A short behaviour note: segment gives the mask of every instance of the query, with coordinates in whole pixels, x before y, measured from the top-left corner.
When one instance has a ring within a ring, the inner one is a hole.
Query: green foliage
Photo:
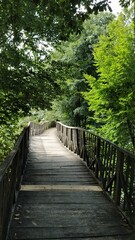
[[[47,110],[44,111],[40,109],[36,110],[37,109],[31,109],[28,116],[24,117],[21,112],[19,114],[20,117],[22,114],[22,117],[16,118],[6,122],[6,124],[1,124],[0,127],[0,163],[3,162],[6,157],[13,148],[14,145],[18,137],[22,131],[25,126],[27,126],[30,121],[38,122],[42,122],[45,121],[46,113]]]
[[[36,58],[28,62],[27,59],[20,59],[19,66],[16,67],[12,61],[12,66],[8,65],[9,61],[4,60],[4,63],[0,70],[0,82],[1,96],[0,94],[1,104],[0,108],[1,116],[1,121],[4,122],[16,115],[18,115],[21,109],[26,115],[32,107],[49,108],[50,104],[50,101],[55,94],[57,87],[52,77],[49,72],[46,68],[45,62],[39,61],[36,64]],[[2,54],[6,54],[3,48]],[[9,50],[8,53],[9,55]]]
[[[85,72],[95,76],[95,66],[93,66],[93,51],[92,46],[96,41],[98,34],[94,35],[97,30],[97,22],[93,28],[90,22],[86,28],[84,24],[84,35],[79,36],[82,29],[82,24],[92,12],[97,13],[104,10],[108,7],[108,0],[98,1],[78,0],[74,1],[56,0],[43,1],[41,0],[2,0],[0,3],[0,44],[0,99],[1,103],[0,108],[0,128],[1,132],[0,141],[0,158],[4,157],[12,147],[17,136],[20,132],[22,122],[17,123],[18,119],[28,114],[32,108],[50,109],[52,100],[58,95],[64,94],[57,104],[53,104],[54,111],[57,105],[59,110],[53,117],[58,116],[62,109],[64,111],[63,118],[71,120],[74,116],[76,120],[81,116],[83,122],[83,116],[87,116],[87,104],[80,93],[86,89],[88,83],[84,84],[84,79],[82,75]],[[50,52],[53,50],[52,45],[56,47],[60,40],[67,40],[72,32],[72,39],[68,42],[64,43],[64,47],[60,48],[59,56],[50,62]],[[44,116],[44,112],[32,114],[41,120]],[[91,33],[88,32],[90,27]]]
[[[101,36],[98,44],[96,45],[94,50],[95,64],[97,68],[97,72],[99,77],[98,79],[94,78],[91,76],[85,75],[89,83],[90,91],[85,93],[85,97],[89,103],[89,109],[94,112],[94,119],[98,125],[100,124],[99,132],[104,136],[122,145],[130,148],[135,147],[134,136],[134,128],[135,124],[134,115],[135,105],[134,107],[135,97],[135,68],[134,37],[134,33],[133,24],[131,23],[121,14],[118,19],[113,21],[109,26],[108,30],[108,34]]]
[[[0,15],[2,25],[3,33],[8,32],[14,32],[14,40],[17,41],[21,38],[24,30],[26,34],[30,39],[36,38],[40,39],[44,37],[50,41],[56,41],[59,39],[64,40],[68,37],[71,32],[76,32],[74,33],[80,32],[83,21],[93,12],[97,13],[104,10],[108,8],[108,1],[104,0],[97,2],[93,0],[79,0],[65,1],[51,0],[47,1],[37,0],[22,0],[24,1],[18,0],[19,1],[13,0],[2,0],[0,3],[1,13],[1,17]],[[81,10],[85,8],[85,11]]]
[[[87,102],[82,95],[82,92],[87,91],[88,85],[83,75],[85,73],[90,74],[97,77],[96,69],[94,65],[93,48],[94,44],[98,42],[98,37],[105,32],[106,34],[106,25],[115,17],[110,13],[100,13],[97,15],[92,14],[89,19],[85,21],[83,25],[83,29],[81,35],[71,35],[69,41],[63,42],[61,44],[52,54],[52,65],[55,70],[55,76],[58,84],[60,85],[62,98],[59,103],[63,106],[64,115],[67,119],[63,120],[73,125],[85,127],[88,119],[88,115],[92,115],[88,111],[88,107]],[[63,116],[63,114],[60,115]]]
[[[62,97],[64,98],[60,97],[62,98],[56,99],[52,102],[52,105],[51,110],[47,110],[45,115],[44,119],[48,121],[58,121],[56,120],[63,121],[61,122],[68,124],[66,123],[70,123],[66,120],[68,119],[67,112],[69,112],[65,110],[65,105],[67,108],[68,98]]]
[[[47,1],[35,1],[23,0],[25,1],[18,0],[16,3],[16,0],[2,0],[0,3],[0,20],[1,24],[0,26],[1,42],[0,57],[1,61],[0,76],[1,107],[0,108],[1,117],[0,122],[5,124],[8,119],[13,119],[11,118],[17,116],[20,110],[27,114],[31,108],[50,108],[50,101],[56,94],[58,90],[58,84],[54,83],[55,75],[54,71],[48,66],[50,49],[48,41],[52,43],[57,42],[61,39],[68,39],[70,32],[80,32],[81,26],[84,19],[88,17],[88,12],[94,12],[105,9],[107,5],[106,1],[101,1],[97,4],[92,1],[82,1],[78,0],[74,1],[57,1],[53,0]],[[80,10],[82,5],[85,9],[85,11]]]
[[[1,164],[12,149],[14,145],[17,138],[21,132],[22,130],[22,128],[18,126],[16,122],[12,122],[11,124],[11,121],[9,125],[0,125],[0,164]]]
[[[134,3],[134,0],[119,0],[119,2],[122,7],[126,7],[130,6],[130,4]]]

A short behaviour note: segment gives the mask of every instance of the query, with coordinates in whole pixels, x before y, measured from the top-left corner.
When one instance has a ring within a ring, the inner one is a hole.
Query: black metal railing
[[[113,143],[87,130],[80,128],[66,126],[59,122],[57,122],[57,132],[58,136],[63,143],[67,147],[72,151],[79,155],[86,163],[89,168],[97,179],[103,189],[119,209],[121,212],[132,226],[135,224],[135,156],[130,152],[123,149],[119,147]]]

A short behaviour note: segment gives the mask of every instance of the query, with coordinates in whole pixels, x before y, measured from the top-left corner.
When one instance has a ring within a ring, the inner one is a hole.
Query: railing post
[[[3,239],[2,235],[3,235],[2,231],[3,233],[3,222],[2,224],[3,220],[2,222],[3,216],[2,218],[3,214],[3,210],[2,212],[3,207],[3,203],[2,198],[3,200],[2,192],[3,194],[2,185],[2,181],[0,181],[0,239],[2,240]]]
[[[134,157],[132,166],[133,170],[133,217],[134,231],[135,229],[135,159]]]
[[[120,175],[123,171],[124,155],[123,151],[122,153],[118,148],[117,151],[117,159],[116,174],[116,180],[115,191],[114,195],[115,193],[115,199],[114,197],[115,203],[116,205],[120,205],[121,189],[122,186],[121,183]]]
[[[71,127],[70,131],[70,135],[69,148],[72,152],[73,149],[72,148],[73,141],[72,137],[72,133],[73,129]]]
[[[100,156],[100,150],[101,142],[99,137],[98,136],[97,141],[96,151],[96,155],[95,168],[95,177],[98,178],[99,168],[98,164],[99,166]]]
[[[64,129],[65,134],[64,135],[64,140],[65,146],[69,148],[70,144],[69,146],[69,140],[70,136],[69,129],[66,127],[67,128],[63,127]]]
[[[73,142],[74,146],[74,153],[78,154],[78,129],[74,129],[74,133],[73,137],[75,138],[73,138],[74,144]]]
[[[86,157],[85,159],[86,154],[85,151],[86,142],[85,135],[85,131],[83,131],[83,144],[82,148],[83,152],[82,155],[83,153],[83,159],[85,162]]]
[[[79,131],[80,130],[76,129],[76,152],[79,156],[80,151],[79,153]]]

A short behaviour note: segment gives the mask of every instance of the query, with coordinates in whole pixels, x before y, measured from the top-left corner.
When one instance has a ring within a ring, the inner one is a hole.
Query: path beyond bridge
[[[113,204],[106,196],[101,189],[81,158],[64,147],[57,137],[56,132],[56,128],[47,129],[43,134],[36,136],[32,136],[30,142],[30,146],[27,163],[14,214],[11,224],[9,235],[9,239],[24,240],[52,240],[56,239],[61,240],[113,240],[113,239],[130,240],[134,239],[130,230]]]

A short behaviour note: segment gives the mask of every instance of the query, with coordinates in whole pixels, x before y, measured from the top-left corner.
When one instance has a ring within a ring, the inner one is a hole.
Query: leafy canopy
[[[83,97],[81,93],[83,91],[87,91],[88,85],[83,75],[85,73],[90,74],[97,77],[96,69],[94,65],[93,48],[94,44],[98,42],[98,39],[100,35],[107,32],[106,27],[110,21],[114,18],[113,14],[107,12],[105,13],[99,13],[98,15],[92,14],[89,17],[83,24],[83,29],[80,35],[70,35],[70,39],[67,41],[61,42],[61,45],[51,54],[52,60],[52,65],[55,72],[55,78],[61,89],[61,96],[57,100],[61,106],[63,113],[61,114],[62,120],[67,121],[65,122],[72,125],[86,127],[87,120],[89,115],[87,102]],[[64,114],[64,118],[62,117]]]
[[[57,92],[57,85],[53,79],[52,71],[47,67],[48,51],[47,41],[49,41],[56,44],[59,40],[63,40],[68,39],[70,33],[80,33],[84,21],[91,12],[97,13],[110,7],[107,0],[98,1],[94,0],[49,0],[45,1],[41,0],[0,0],[0,43],[1,44],[0,53],[1,66],[0,71],[0,78],[1,104],[0,110],[2,118],[1,122],[5,122],[14,115],[18,115],[19,109],[26,113],[27,113],[31,107],[40,107],[45,108],[49,104],[50,100]],[[37,48],[40,45],[42,49]]]
[[[15,129],[16,122],[18,117],[28,113],[31,108],[40,108],[44,109],[50,107],[52,99],[60,92],[59,84],[55,81],[56,77],[56,73],[54,72],[53,65],[51,66],[49,62],[49,51],[51,50],[50,45],[54,44],[55,46],[62,40],[67,40],[71,32],[72,33],[79,34],[82,29],[82,24],[92,12],[97,13],[106,9],[109,8],[107,0],[96,1],[96,0],[46,0],[1,0],[0,3],[0,99],[1,103],[0,108],[0,115],[1,133],[5,138],[1,137],[0,142],[0,147],[5,149],[5,151],[9,148],[8,139],[13,142],[10,137]],[[89,45],[84,43],[77,50],[75,58],[78,59],[78,66],[74,72],[78,72],[79,66],[87,73],[88,67],[90,70],[89,64],[82,65],[83,61],[79,60],[79,53],[83,54],[83,48],[86,54]],[[79,112],[79,108],[75,109],[75,113]],[[130,1],[120,1],[122,4]],[[91,53],[89,51],[87,56],[91,57]],[[78,84],[78,79],[75,85],[76,87]],[[82,58],[86,58],[85,53]],[[82,76],[78,76],[79,79]],[[8,130],[6,135],[6,129]]]
[[[89,103],[89,109],[94,112],[94,118],[96,122],[100,125],[99,131],[106,137],[122,145],[128,145],[128,148],[135,147],[134,132],[135,122],[134,118],[135,110],[135,67],[135,57],[134,34],[134,27],[132,23],[122,14],[121,14],[118,19],[113,21],[109,26],[108,30],[108,34],[102,35],[98,44],[95,45],[94,52],[95,64],[97,68],[98,77],[97,79],[91,76],[85,75],[85,76],[89,83],[90,91],[85,93],[85,97]]]

